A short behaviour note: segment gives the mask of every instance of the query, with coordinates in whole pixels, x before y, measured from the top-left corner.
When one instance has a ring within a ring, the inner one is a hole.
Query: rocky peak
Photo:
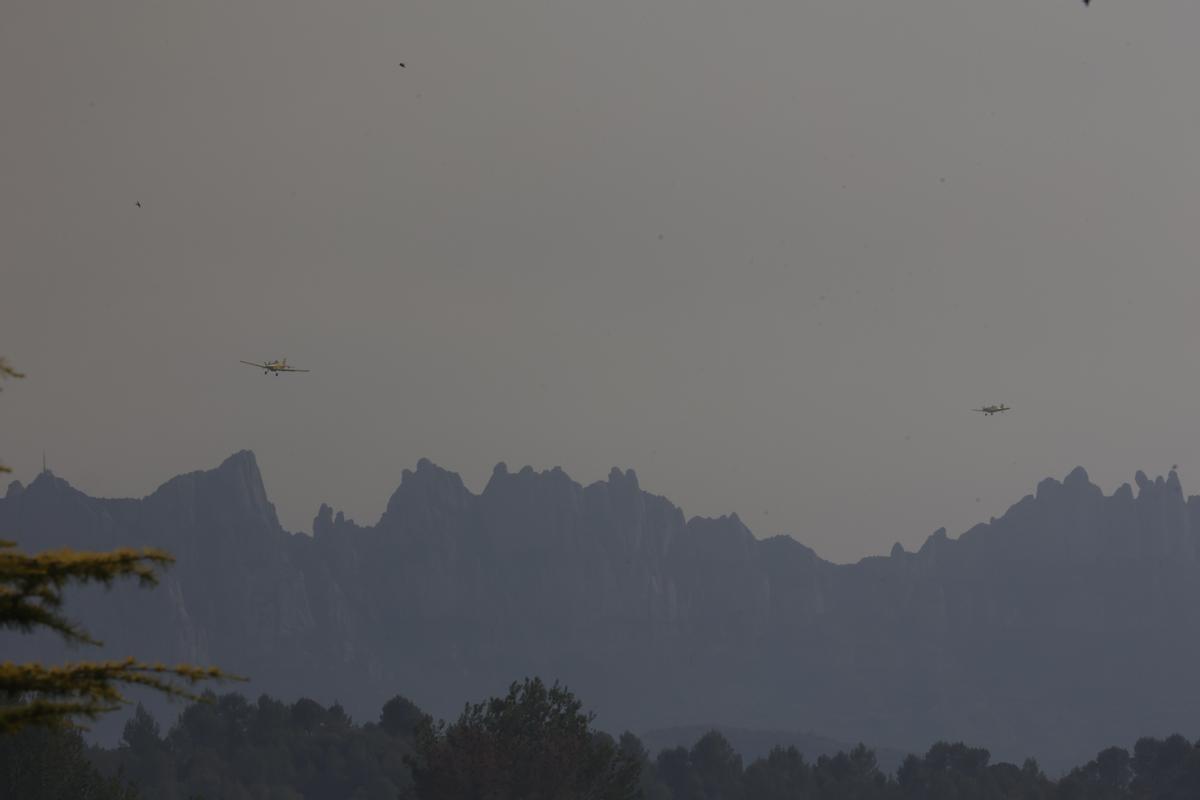
[[[214,469],[189,473],[174,478],[161,486],[147,498],[153,508],[171,508],[196,521],[205,520],[226,527],[233,525],[239,527],[247,523],[265,530],[281,530],[274,506],[269,501],[256,458],[250,450],[244,450],[233,454]]]
[[[223,495],[233,500],[238,509],[256,518],[270,527],[279,527],[274,507],[268,499],[264,483],[254,453],[248,450],[242,450],[232,455],[210,473],[204,474],[210,483],[210,490],[219,496]]]
[[[540,501],[548,502],[552,506],[576,506],[582,488],[559,465],[544,471],[537,471],[528,464],[515,474],[508,471],[506,466],[502,461],[493,471],[492,476],[480,497],[489,507],[506,506],[514,503]]]
[[[210,473],[215,480],[245,492],[249,496],[256,496],[261,495],[265,500],[265,490],[261,474],[254,453],[248,450],[241,450],[228,457],[214,470]]]
[[[312,530],[314,538],[321,538],[332,533],[334,527],[333,514],[333,509],[328,504],[322,503],[312,524]]]
[[[941,527],[929,536],[918,551],[919,555],[931,554],[942,548],[949,540],[946,528]]]
[[[678,547],[683,551],[691,551],[698,555],[719,559],[744,560],[751,558],[757,541],[751,532],[735,513],[717,518],[693,517],[686,522],[686,535],[676,540]]]
[[[462,505],[470,494],[459,475],[437,465],[427,458],[422,458],[417,461],[416,470],[403,469],[400,484],[389,500],[385,514],[396,513],[415,503],[428,503]]]
[[[67,481],[57,476],[49,470],[42,470],[31,482],[25,489],[41,492],[76,491],[72,485]]]
[[[638,491],[640,487],[636,473],[632,468],[622,472],[619,468],[614,466],[610,471],[608,478],[609,485],[615,487],[621,487],[629,491]]]
[[[415,528],[431,530],[445,527],[451,519],[461,519],[476,499],[465,486],[460,476],[435,464],[427,458],[420,458],[414,470],[403,469],[400,485],[390,497],[385,511],[378,524],[380,529],[395,530]]]
[[[559,467],[546,471],[536,471],[528,464],[515,474],[499,465],[479,498],[480,529],[484,536],[516,552],[557,550],[562,547],[576,548],[582,536],[583,489]]]
[[[1044,501],[1056,497],[1059,489],[1064,485],[1057,480],[1048,477],[1038,483],[1035,492],[1035,498],[1040,501]]]
[[[1091,486],[1088,474],[1082,466],[1077,466],[1066,476],[1063,482],[1063,486],[1074,487],[1082,487]]]
[[[5,497],[31,507],[83,508],[89,505],[92,498],[75,488],[67,481],[58,477],[47,469],[37,475],[28,485],[13,492],[10,485],[11,494]]]

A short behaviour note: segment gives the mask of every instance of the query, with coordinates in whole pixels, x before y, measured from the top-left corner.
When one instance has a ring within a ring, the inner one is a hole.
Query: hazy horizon
[[[873,3],[865,0],[516,4],[260,2],[256,4],[38,3],[17,1],[0,29],[0,91],[6,123],[0,134],[0,353],[29,376],[0,392],[0,459],[26,482],[42,464],[92,495],[143,496],[173,474],[214,466],[237,449],[254,449],[285,528],[306,531],[322,501],[367,524],[377,519],[404,469],[426,456],[480,491],[495,463],[562,468],[585,485],[619,465],[693,516],[735,513],[760,537],[787,532],[837,563],[917,545],[940,526],[956,535],[1080,464],[1105,491],[1178,463],[1184,486],[1200,451],[1191,434],[1200,381],[1190,321],[1200,290],[1200,167],[1196,4],[1053,1]],[[284,356],[312,373],[270,378],[237,362]],[[1012,411],[986,418],[970,409],[1003,401]]]
[[[177,475],[166,476],[150,489],[136,494],[116,495],[101,495],[90,492],[84,487],[71,480],[70,476],[61,474],[55,470],[48,462],[46,467],[55,477],[65,480],[76,489],[99,499],[143,499]],[[325,501],[318,502],[307,522],[297,527],[291,527],[283,522],[283,514],[271,493],[271,482],[270,477],[260,463],[259,467],[267,493],[267,498],[276,506],[276,510],[285,529],[292,533],[312,534],[312,520],[316,515],[321,503],[329,504]],[[736,514],[758,539],[781,534],[788,535],[809,547],[814,546],[794,532],[786,531],[765,534],[755,530],[752,521],[746,519],[735,510],[712,515],[694,514],[685,507],[679,507],[686,519],[690,519],[697,516],[706,517],[716,517]],[[1062,482],[1068,475],[1059,475],[1045,476],[1034,483],[1024,495],[1014,498],[1000,510],[990,516],[991,520],[997,519],[1012,506],[1016,504],[1024,497],[1036,494],[1036,484],[1048,479]],[[359,525],[370,526],[376,525],[383,512],[382,507],[379,513],[369,518],[359,518],[347,513],[343,508],[333,505],[334,513],[341,512]],[[818,556],[828,561],[839,563],[853,563],[868,557],[889,555],[890,546],[880,551],[868,553],[843,562],[829,557],[815,548]],[[515,474],[528,466],[538,472],[548,471],[554,467],[536,467],[532,465],[519,465],[497,462],[493,469],[503,464],[509,473]],[[464,479],[464,485],[468,491],[477,496],[482,494],[491,475],[489,470],[489,475],[476,485]],[[1111,488],[1099,487],[1105,496],[1111,496],[1122,484],[1132,487],[1136,497],[1138,493],[1134,476]],[[607,475],[597,477],[593,479],[584,479],[572,474],[567,470],[567,475],[573,481],[583,487],[606,480]],[[641,489],[649,494],[661,496],[678,506],[674,500],[651,486],[647,486],[638,474],[638,482]],[[24,478],[9,476],[10,481],[15,480],[28,487],[41,471],[40,465],[37,471]],[[914,543],[901,542],[909,552],[919,549],[929,535],[936,531],[931,531]],[[221,463],[214,463],[183,471],[181,474],[197,471],[207,471],[217,468]],[[463,477],[461,473],[450,465],[437,463],[434,459],[429,459],[436,466]],[[1143,471],[1151,482],[1161,478],[1167,478],[1168,474]],[[971,526],[958,530],[947,530],[947,535],[951,538],[956,538]],[[971,525],[988,522],[989,518],[981,518]],[[404,478],[402,476],[397,478],[396,489]],[[632,469],[636,475],[637,469],[616,466],[617,469]],[[415,462],[406,469],[415,470],[417,466]],[[1096,484],[1089,472],[1088,477],[1090,482]],[[251,450],[256,460],[260,457]],[[1188,496],[1185,486],[1183,495]],[[385,497],[382,505],[388,504]],[[232,452],[227,458],[237,454]]]

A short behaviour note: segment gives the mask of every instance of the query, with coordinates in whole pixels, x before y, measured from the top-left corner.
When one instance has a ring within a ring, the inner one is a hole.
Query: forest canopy
[[[511,685],[508,695],[468,706],[454,723],[436,723],[407,698],[397,695],[383,706],[377,720],[355,723],[336,702],[328,707],[304,698],[288,703],[263,695],[252,701],[237,693],[213,695],[187,707],[166,733],[140,705],[125,726],[121,743],[113,749],[85,748],[77,731],[34,728],[0,736],[0,796],[50,800],[62,785],[88,787],[79,797],[108,799],[217,800],[451,800],[462,797],[514,800],[641,798],[648,800],[1082,800],[1194,800],[1200,796],[1200,744],[1178,736],[1139,739],[1131,752],[1114,746],[1054,781],[1031,759],[1020,765],[991,762],[989,751],[961,743],[935,742],[924,755],[909,755],[894,775],[883,774],[868,746],[814,758],[782,746],[747,765],[718,730],[704,734],[692,745],[649,753],[636,735],[626,732],[616,739],[596,729],[569,690],[533,679]],[[54,780],[41,789],[29,781],[34,765],[54,762]]]

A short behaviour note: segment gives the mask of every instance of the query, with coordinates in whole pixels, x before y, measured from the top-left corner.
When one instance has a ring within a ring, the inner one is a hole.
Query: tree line
[[[937,742],[923,755],[909,755],[893,775],[883,774],[867,746],[810,759],[792,747],[779,747],[748,765],[718,731],[705,734],[692,745],[649,753],[635,734],[627,732],[615,738],[593,727],[593,718],[568,689],[532,678],[512,685],[505,696],[466,706],[456,721],[438,723],[401,695],[385,703],[377,720],[356,724],[337,703],[327,707],[307,698],[288,704],[265,695],[252,702],[240,694],[207,695],[184,709],[166,733],[140,705],[125,726],[119,746],[108,749],[86,746],[77,729],[33,726],[0,736],[0,797],[44,800],[454,800],[1194,800],[1200,797],[1200,744],[1179,736],[1139,739],[1132,751],[1112,746],[1057,780],[1049,779],[1032,758],[1019,765],[991,762],[988,750],[959,743]]]

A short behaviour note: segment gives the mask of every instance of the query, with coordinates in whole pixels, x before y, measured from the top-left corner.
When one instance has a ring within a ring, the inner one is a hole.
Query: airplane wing
[[[307,369],[300,369],[289,367],[282,367],[277,369],[277,371],[286,372],[311,372]]]
[[[253,362],[250,362],[242,360],[240,363],[253,366],[264,369],[267,368],[265,364],[261,364]]]

